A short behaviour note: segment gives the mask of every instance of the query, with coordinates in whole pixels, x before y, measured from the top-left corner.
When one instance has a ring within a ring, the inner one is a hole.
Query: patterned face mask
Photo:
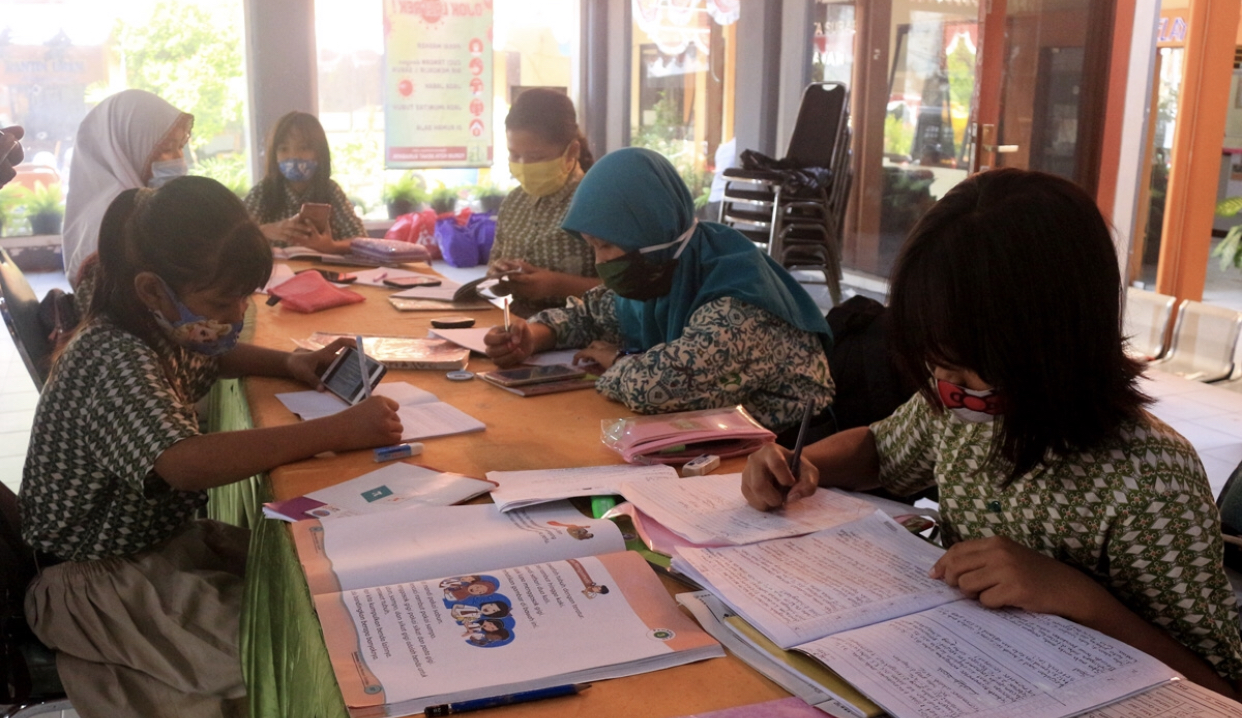
[[[944,406],[951,411],[955,418],[964,422],[982,423],[991,421],[998,415],[1003,413],[1002,396],[994,389],[976,391],[942,380],[937,380],[938,393]]]
[[[219,356],[233,349],[238,341],[243,322],[228,324],[196,314],[183,304],[169,286],[161,277],[160,281],[167,295],[175,304],[179,316],[175,321],[171,321],[158,310],[151,310],[157,324],[169,337],[173,342],[190,350],[208,356]]]
[[[318,161],[311,159],[287,159],[279,162],[279,168],[282,174],[288,181],[295,182],[304,182],[309,181],[315,176],[318,166]]]

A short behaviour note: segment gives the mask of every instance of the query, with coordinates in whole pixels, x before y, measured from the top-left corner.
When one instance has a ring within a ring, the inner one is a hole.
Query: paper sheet
[[[276,394],[276,398],[293,413],[305,420],[309,420],[329,416],[349,408],[348,404],[331,393],[312,390]],[[374,395],[390,397],[402,407],[439,401],[435,395],[405,382],[389,382],[380,384],[374,391]]]
[[[959,591],[927,576],[929,569],[943,552],[877,511],[863,519],[805,536],[734,547],[679,550],[672,566],[706,587],[783,649],[834,633],[909,614],[962,598]]]
[[[373,394],[391,398],[399,404],[398,416],[403,426],[403,440],[408,441],[485,430],[484,423],[446,403],[438,401],[436,395],[404,382],[388,382],[379,385]],[[329,392],[307,391],[276,394],[277,398],[291,411],[306,421],[331,415],[350,407]]]
[[[492,483],[453,473],[441,472],[420,466],[396,462],[357,477],[295,499],[265,504],[263,510],[266,517],[295,522],[309,518],[330,519],[424,506],[445,506],[457,503],[487,492],[494,487]]]
[[[490,331],[491,327],[473,327],[458,329],[430,329],[430,335],[442,338],[481,354],[486,354],[486,346],[482,338]],[[566,350],[556,350],[537,353],[526,359],[522,364],[537,366],[543,366],[563,364],[570,365],[577,350],[570,349]]]
[[[961,600],[904,617],[842,633],[798,647],[823,662],[893,715],[926,718],[1062,718],[1146,689],[1179,675],[1169,667],[1121,642],[1059,617],[1012,610],[988,610],[972,600]]]
[[[719,474],[685,478],[675,482],[641,483],[623,486],[621,493],[640,510],[673,532],[695,544],[743,544],[804,534],[847,523],[873,513],[874,507],[837,490],[820,489],[814,494],[777,511],[763,512],[749,506],[741,493],[742,474]]]
[[[611,465],[591,467],[522,471],[493,471],[487,473],[487,478],[497,483],[499,487],[493,491],[492,498],[502,512],[563,498],[600,495],[619,494],[622,484],[633,481],[666,480],[676,481],[678,477],[676,470],[668,466]]]

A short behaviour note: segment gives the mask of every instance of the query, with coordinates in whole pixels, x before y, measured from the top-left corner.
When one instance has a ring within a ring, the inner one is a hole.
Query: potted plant
[[[24,199],[26,214],[29,219],[32,235],[55,235],[60,233],[64,211],[63,196],[59,183],[49,185],[36,181],[34,189],[27,192]]]
[[[425,183],[422,177],[412,171],[406,171],[395,181],[385,183],[382,190],[382,200],[387,206],[388,217],[392,219],[417,210],[422,203],[426,201]]]
[[[429,202],[431,209],[438,215],[455,212],[459,194],[457,189],[444,186],[445,185],[441,184],[431,193]]]
[[[21,185],[13,184],[0,188],[0,234],[4,228],[12,226],[10,221],[20,216],[17,210],[22,204],[23,197],[25,190]]]
[[[1242,268],[1242,223],[1230,228],[1222,241],[1212,252],[1213,256],[1221,257],[1221,268],[1225,269],[1229,267]],[[1237,216],[1242,210],[1242,197],[1230,197],[1219,202],[1216,208],[1216,215],[1223,217]]]
[[[488,183],[479,185],[475,188],[475,196],[479,203],[480,210],[485,213],[496,214],[498,211],[502,202],[507,195],[506,191],[493,184]]]

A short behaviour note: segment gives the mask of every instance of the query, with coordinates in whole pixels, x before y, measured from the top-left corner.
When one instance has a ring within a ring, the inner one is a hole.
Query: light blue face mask
[[[148,187],[158,189],[171,180],[188,174],[188,162],[183,158],[156,161],[151,164],[152,177],[148,181]]]
[[[173,342],[190,350],[208,356],[219,356],[233,349],[237,343],[243,326],[243,322],[227,324],[196,314],[182,303],[171,288],[161,278],[160,281],[167,295],[175,304],[179,316],[175,321],[171,321],[158,310],[151,310],[156,323],[169,337]]]
[[[279,162],[279,168],[282,174],[288,181],[295,182],[306,182],[311,180],[315,176],[318,166],[318,161],[311,159],[287,159]]]

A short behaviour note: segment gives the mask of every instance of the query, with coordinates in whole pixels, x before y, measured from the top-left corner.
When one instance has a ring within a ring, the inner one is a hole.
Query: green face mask
[[[521,162],[509,162],[510,173],[519,183],[524,191],[531,196],[537,198],[547,196],[556,192],[564,187],[572,170],[572,165],[568,164],[564,155],[555,159],[542,162],[525,163]]]

